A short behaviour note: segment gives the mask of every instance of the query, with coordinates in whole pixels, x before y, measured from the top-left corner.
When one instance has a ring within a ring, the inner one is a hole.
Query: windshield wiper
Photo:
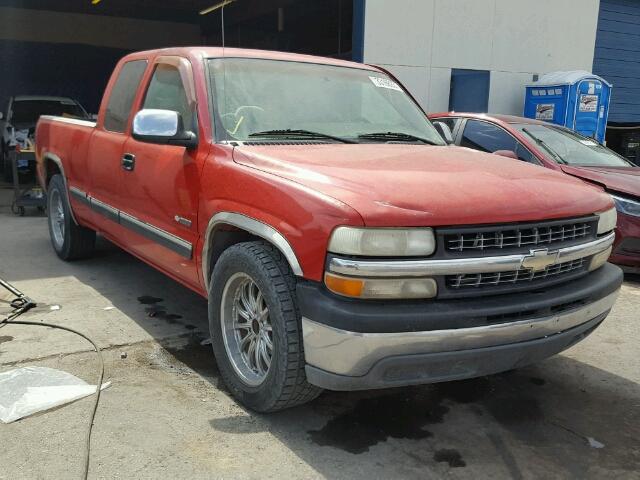
[[[563,164],[569,164],[557,153],[543,140],[537,137],[531,132],[526,128],[522,128],[521,130],[535,141],[539,145],[545,149],[548,153],[552,155],[557,162]]]
[[[441,144],[435,141],[427,139],[417,136],[410,134],[399,132],[377,132],[375,133],[367,133],[358,135],[358,138],[367,140],[388,141],[408,141],[421,142],[426,144],[438,146],[442,146]]]
[[[277,129],[275,130],[268,130],[249,134],[249,137],[275,137],[298,138],[298,139],[302,138],[310,140],[319,139],[328,139],[343,143],[351,144],[358,143],[356,141],[323,133],[300,129]]]

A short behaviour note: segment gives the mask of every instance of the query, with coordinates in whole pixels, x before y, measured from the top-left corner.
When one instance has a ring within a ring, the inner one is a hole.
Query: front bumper
[[[618,223],[616,229],[616,240],[612,254],[609,261],[619,265],[626,273],[640,273],[640,217],[636,217],[624,214],[618,213]]]
[[[339,299],[323,291],[321,285],[299,284],[298,296],[301,307],[307,378],[314,385],[334,390],[352,390],[389,387],[454,380],[495,373],[532,363],[562,351],[583,338],[602,322],[615,302],[622,280],[622,272],[615,266],[608,264],[584,278],[548,290],[470,299],[424,302],[364,302]]]

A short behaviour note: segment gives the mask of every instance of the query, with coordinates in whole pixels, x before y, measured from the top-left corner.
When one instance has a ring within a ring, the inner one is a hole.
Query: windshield
[[[12,111],[11,122],[16,128],[34,126],[41,115],[50,115],[67,117],[72,118],[87,118],[86,112],[76,103],[71,100],[15,100],[12,105]]]
[[[270,132],[264,137],[272,139],[274,134],[289,136],[314,133],[325,136],[323,140],[331,140],[328,136],[361,142],[406,141],[420,141],[444,146],[444,142],[420,109],[398,84],[382,73],[362,69],[298,62],[241,58],[210,59],[210,76],[217,140],[257,140],[262,132]],[[360,135],[385,134],[379,137],[360,139]]]
[[[547,150],[556,161],[569,165],[580,166],[626,167],[632,167],[632,164],[609,149],[601,145],[594,140],[583,136],[564,128],[534,124],[521,124],[514,126],[526,135],[533,136],[543,149]]]

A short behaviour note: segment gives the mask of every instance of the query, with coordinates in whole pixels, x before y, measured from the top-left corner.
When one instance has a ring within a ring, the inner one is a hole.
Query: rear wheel
[[[318,396],[321,390],[306,381],[302,335],[295,295],[296,280],[284,258],[276,248],[265,242],[251,242],[234,245],[225,251],[216,264],[211,280],[209,295],[209,319],[213,348],[223,380],[236,398],[247,407],[260,412],[277,411],[307,402]]]
[[[73,260],[88,257],[93,253],[96,237],[95,231],[78,225],[73,221],[64,183],[60,174],[55,174],[49,184],[47,194],[47,203],[48,221],[51,243],[57,255],[64,260]]]

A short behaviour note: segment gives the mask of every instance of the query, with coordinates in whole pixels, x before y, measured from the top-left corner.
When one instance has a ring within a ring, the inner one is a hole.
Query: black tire
[[[58,257],[66,261],[74,260],[89,257],[93,253],[96,239],[96,232],[88,228],[76,224],[72,218],[66,190],[62,176],[57,174],[52,177],[47,190],[47,212],[49,231],[52,245]],[[54,234],[55,224],[54,216],[59,212],[58,206],[51,203],[60,201],[63,215],[61,223],[64,227],[61,233],[60,241],[56,241],[56,234]]]
[[[272,412],[288,408],[308,402],[316,398],[323,390],[308,383],[305,372],[305,362],[300,315],[295,294],[296,278],[291,271],[287,262],[278,249],[265,242],[259,241],[236,244],[224,251],[215,266],[211,279],[209,291],[209,322],[213,349],[222,378],[233,395],[246,407],[259,412]],[[269,310],[268,317],[272,329],[273,345],[271,364],[262,383],[253,387],[244,382],[230,361],[223,337],[221,314],[224,290],[230,279],[239,274],[248,275],[259,289]]]

